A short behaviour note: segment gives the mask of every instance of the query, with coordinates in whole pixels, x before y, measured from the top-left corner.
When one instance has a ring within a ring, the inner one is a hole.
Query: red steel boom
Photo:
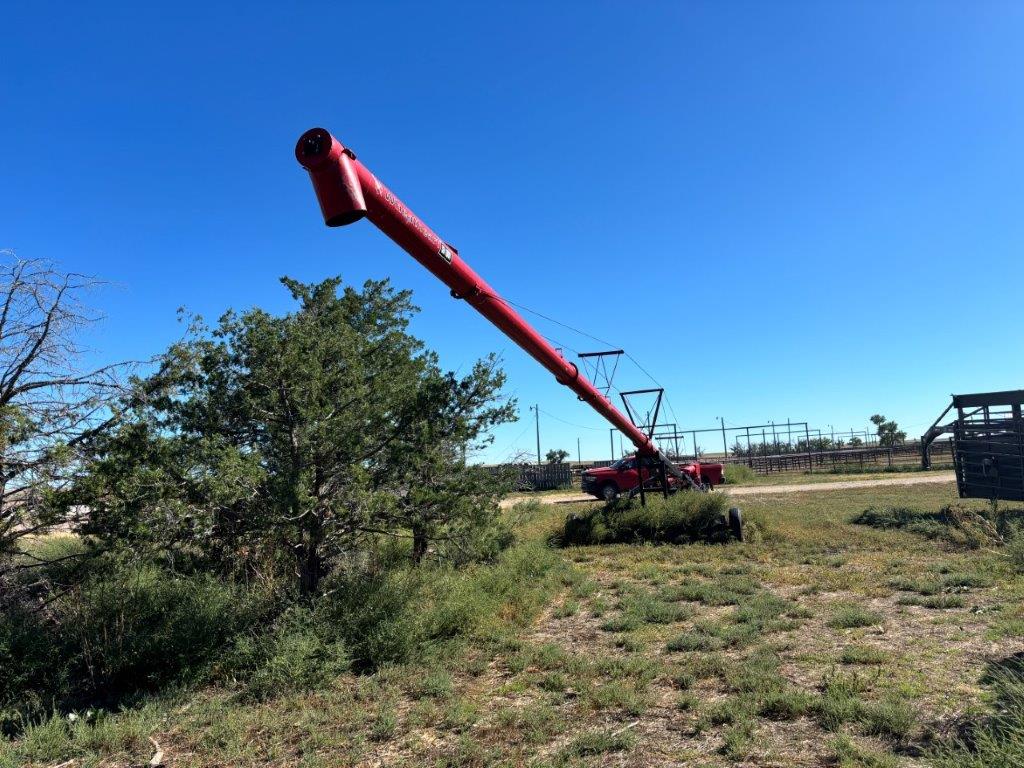
[[[537,332],[460,257],[456,249],[441,239],[414,214],[357,159],[354,153],[324,129],[314,128],[301,135],[296,147],[297,160],[309,173],[327,226],[334,227],[353,223],[365,217],[450,288],[453,297],[463,299],[554,375],[558,382],[568,387],[629,439],[642,455],[659,456],[670,473],[681,479],[685,477],[657,448],[651,439],[625,416],[584,376]]]

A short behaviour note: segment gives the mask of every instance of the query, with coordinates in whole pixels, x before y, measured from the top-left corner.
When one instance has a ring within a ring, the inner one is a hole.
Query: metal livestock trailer
[[[951,403],[922,438],[922,463],[925,468],[930,466],[928,447],[939,435],[952,434],[953,452],[959,496],[963,498],[980,498],[994,500],[1024,501],[1024,418],[1021,413],[1024,406],[1024,390],[954,395]],[[956,419],[945,424],[938,424],[952,408],[956,410]]]

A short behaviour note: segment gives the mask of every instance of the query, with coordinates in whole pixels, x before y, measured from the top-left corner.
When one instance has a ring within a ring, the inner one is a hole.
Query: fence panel
[[[877,446],[806,453],[786,453],[764,456],[712,458],[711,461],[729,464],[744,464],[760,475],[806,472],[810,471],[837,474],[888,470],[897,471],[920,467],[920,444],[916,441],[889,448]],[[579,486],[579,476],[586,468],[607,466],[613,462],[606,460],[534,465],[498,465],[490,467],[491,471],[500,472],[512,470],[516,491],[536,491],[566,489]],[[934,469],[953,468],[952,441],[935,441],[929,448]]]
[[[574,485],[572,467],[568,464],[555,464],[525,465],[501,465],[490,467],[493,472],[503,472],[512,469],[514,478],[514,488],[519,491],[537,491],[569,488]]]

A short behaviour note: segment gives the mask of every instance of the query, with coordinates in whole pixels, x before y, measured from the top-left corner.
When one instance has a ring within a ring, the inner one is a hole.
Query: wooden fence
[[[569,463],[561,464],[545,464],[499,465],[489,468],[495,472],[513,471],[515,491],[537,491],[561,489],[567,489],[579,484],[577,480],[574,484],[574,473]]]

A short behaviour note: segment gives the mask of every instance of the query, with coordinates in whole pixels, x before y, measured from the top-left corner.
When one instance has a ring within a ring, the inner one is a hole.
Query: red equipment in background
[[[295,150],[296,159],[309,172],[327,227],[344,226],[366,217],[421,264],[449,287],[454,298],[463,299],[554,375],[558,382],[568,387],[629,439],[641,456],[657,456],[664,471],[674,476],[686,487],[701,487],[700,479],[683,472],[658,449],[650,437],[628,419],[581,373],[575,364],[566,360],[473,270],[461,258],[456,249],[436,235],[361,163],[350,149],[346,148],[325,129],[314,128],[301,135]],[[669,488],[663,477],[662,488]]]

